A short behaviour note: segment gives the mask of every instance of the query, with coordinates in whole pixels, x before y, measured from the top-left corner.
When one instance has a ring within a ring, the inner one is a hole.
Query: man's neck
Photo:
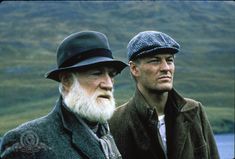
[[[139,89],[139,90],[142,94],[147,102],[151,107],[156,108],[158,115],[163,115],[164,113],[164,111],[168,97],[168,92],[162,92],[152,91],[144,89]]]

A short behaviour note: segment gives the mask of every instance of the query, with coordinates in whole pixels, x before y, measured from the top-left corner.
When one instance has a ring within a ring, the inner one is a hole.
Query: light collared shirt
[[[158,116],[158,121],[159,119],[158,126],[159,132],[161,137],[164,148],[164,151],[167,152],[166,136],[166,132],[165,121],[165,115],[162,115]]]

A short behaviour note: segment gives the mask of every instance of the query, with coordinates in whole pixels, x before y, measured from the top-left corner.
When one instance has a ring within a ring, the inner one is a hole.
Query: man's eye
[[[166,62],[171,62],[171,63],[175,61],[173,60],[175,59],[171,58],[166,60],[168,61]]]
[[[149,60],[148,63],[159,63],[161,61],[157,59],[153,59],[155,60]]]
[[[114,77],[118,74],[117,71],[111,71],[109,74],[110,77]]]

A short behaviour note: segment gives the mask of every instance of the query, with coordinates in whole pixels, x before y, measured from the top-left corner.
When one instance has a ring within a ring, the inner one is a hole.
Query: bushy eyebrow
[[[170,58],[174,58],[174,55],[164,56],[164,57],[156,55],[148,58],[149,59],[160,59],[164,58],[169,59]]]
[[[176,57],[173,55],[168,57],[167,58],[167,59],[172,58],[174,59]]]

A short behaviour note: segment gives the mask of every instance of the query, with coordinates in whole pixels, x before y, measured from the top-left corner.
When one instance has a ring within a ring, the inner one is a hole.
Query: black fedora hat
[[[107,37],[102,33],[94,31],[84,31],[82,32],[78,32],[71,35],[64,39],[57,49],[57,68],[54,69],[45,74],[45,77],[59,82],[60,81],[59,74],[64,71],[72,71],[77,69],[81,69],[88,66],[100,64],[110,65],[116,69],[118,73],[122,71],[127,65],[127,64],[121,61],[117,60],[114,59],[112,55]]]

